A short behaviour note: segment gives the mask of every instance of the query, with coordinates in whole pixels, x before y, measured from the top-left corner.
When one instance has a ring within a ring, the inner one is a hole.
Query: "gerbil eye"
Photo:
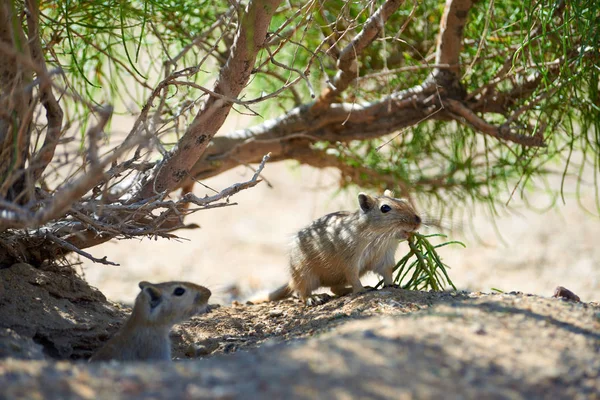
[[[382,205],[380,209],[382,213],[386,213],[390,211],[391,209],[391,207],[389,205],[385,204],[383,205]]]
[[[185,289],[181,287],[177,287],[174,291],[173,294],[176,296],[181,296],[185,293]]]

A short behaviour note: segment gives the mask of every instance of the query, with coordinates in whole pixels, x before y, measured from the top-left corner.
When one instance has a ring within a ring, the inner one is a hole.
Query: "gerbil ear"
[[[366,194],[361,192],[358,196],[359,204],[361,208],[364,212],[366,212],[373,208],[376,202],[376,200],[372,197]]]
[[[389,197],[394,198],[394,192],[391,190],[385,190],[384,192],[384,196],[385,196]]]
[[[138,285],[139,287],[139,288],[143,290],[144,288],[149,286],[153,286],[154,285],[147,281],[141,281],[141,283],[140,281]]]
[[[142,289],[143,290],[148,294],[148,295],[150,299],[150,305],[151,309],[153,309],[161,303],[162,299],[162,292],[157,288],[146,282],[145,283],[149,284]]]

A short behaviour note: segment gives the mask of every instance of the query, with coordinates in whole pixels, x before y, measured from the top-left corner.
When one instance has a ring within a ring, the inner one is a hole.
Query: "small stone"
[[[483,335],[487,334],[487,332],[483,324],[475,324],[472,329],[473,332],[478,335]]]
[[[197,346],[195,350],[195,355],[198,356],[205,356],[210,354],[211,352],[211,351],[207,346],[201,345],[199,346]]]
[[[248,340],[242,337],[233,337],[229,336],[225,338],[225,341],[230,342],[244,342]]]
[[[553,297],[558,298],[564,298],[562,299],[578,302],[580,302],[580,297],[575,294],[571,291],[566,288],[561,286],[557,286],[554,292]]]
[[[196,357],[197,353],[197,346],[196,346],[193,344],[189,344],[186,348],[184,353],[186,356],[191,358]]]
[[[375,338],[379,337],[377,335],[373,330],[369,329],[364,331],[363,332],[363,337],[366,338]]]
[[[210,354],[219,348],[219,341],[214,339],[207,339],[200,342],[188,346],[188,350],[185,354],[190,357],[206,356]],[[191,353],[192,352],[190,348],[193,348],[193,355],[188,354],[188,351]]]
[[[278,317],[283,315],[283,310],[279,309],[273,309],[269,311],[269,316],[272,317]]]
[[[225,345],[224,350],[223,348],[224,353],[231,353],[235,351],[236,349],[236,345],[232,343],[227,343],[229,344]]]

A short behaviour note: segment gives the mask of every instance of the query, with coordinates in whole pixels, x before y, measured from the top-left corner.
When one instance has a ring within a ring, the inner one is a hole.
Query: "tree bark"
[[[364,140],[377,138],[414,124],[432,114],[438,108],[435,97],[431,96],[435,91],[434,84],[430,85],[395,94],[380,101],[365,105],[360,105],[343,103],[331,105],[328,112],[315,116],[312,112],[310,104],[295,108],[281,117],[276,118],[254,127],[234,132],[229,135],[215,137],[204,155],[193,167],[190,172],[195,179],[204,179],[221,173],[238,165],[258,162],[263,155],[270,151],[273,162],[290,158],[310,164],[311,160],[306,159],[313,153],[303,151],[316,141],[347,142],[354,140]],[[434,118],[444,118],[443,114],[437,113]]]
[[[444,88],[450,97],[462,99],[467,94],[460,83],[460,54],[463,44],[463,31],[467,21],[468,14],[474,3],[472,0],[447,0],[440,25],[440,32],[438,38],[435,61],[436,65],[447,65],[450,67],[445,69],[436,68],[433,75],[437,84]]]
[[[0,92],[7,94],[0,103],[0,197],[14,200],[22,193],[25,187],[25,177],[23,171],[28,156],[30,133],[30,124],[33,111],[30,107],[31,99],[31,92],[25,88],[32,80],[31,71],[25,68],[18,61],[18,55],[29,55],[28,42],[22,29],[20,20],[14,2],[3,1],[0,5],[0,42],[12,48],[13,54],[5,54],[0,63]],[[19,202],[24,202],[24,197]]]

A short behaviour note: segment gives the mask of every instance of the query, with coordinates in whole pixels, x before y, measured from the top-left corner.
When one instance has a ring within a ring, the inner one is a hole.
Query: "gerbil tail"
[[[290,285],[289,283],[282,286],[268,295],[268,300],[271,301],[276,301],[284,299],[293,295],[293,290]]]
[[[253,299],[249,300],[254,304],[281,300],[286,298],[292,296],[293,290],[289,284],[285,284],[276,290],[263,297]]]

